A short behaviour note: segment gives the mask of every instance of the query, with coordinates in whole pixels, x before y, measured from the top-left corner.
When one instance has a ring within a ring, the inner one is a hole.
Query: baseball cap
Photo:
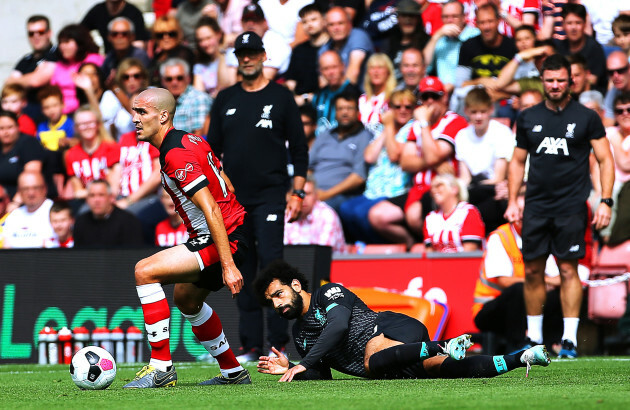
[[[249,50],[264,51],[264,48],[262,40],[254,31],[248,31],[241,34],[236,38],[234,46],[234,51],[236,52],[240,50],[248,49]]]
[[[421,15],[420,9],[420,5],[416,1],[412,0],[400,0],[396,6],[396,10],[398,14],[409,15]]]
[[[444,94],[445,90],[444,86],[440,80],[436,77],[432,76],[429,76],[422,79],[419,85],[419,90],[421,93],[428,92],[432,92],[437,93],[441,95]]]
[[[256,3],[252,3],[254,4],[247,5],[243,10],[241,21],[250,20],[254,20],[258,21],[261,20],[265,20],[265,16],[263,11],[261,7]]]

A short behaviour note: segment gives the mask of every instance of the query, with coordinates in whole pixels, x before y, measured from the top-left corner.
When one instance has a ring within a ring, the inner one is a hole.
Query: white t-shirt
[[[494,120],[491,119],[486,134],[480,137],[476,135],[473,124],[457,132],[455,140],[456,159],[465,163],[469,170],[473,176],[483,173],[490,179],[494,178],[494,167],[497,159],[510,159],[514,148],[515,142],[513,134],[510,128]]]
[[[504,247],[498,234],[494,233],[489,236],[486,245],[486,254],[483,262],[484,264],[487,278],[505,277],[509,277],[513,276],[513,265]],[[554,257],[550,254],[546,262],[545,275],[549,277],[555,277],[559,275],[559,270]],[[590,274],[590,271],[585,265],[578,264],[578,275],[582,281],[587,280]],[[517,246],[522,249],[522,237],[512,228],[511,228],[515,238]]]
[[[619,15],[621,11],[625,11],[630,10],[630,5],[627,1],[613,0],[581,0],[580,3],[586,8],[591,20],[593,26],[595,38],[599,44],[606,45],[610,43],[614,36],[612,29],[612,21]]]
[[[296,27],[300,19],[298,12],[306,5],[313,3],[313,0],[288,0],[285,4],[281,4],[280,0],[260,0],[258,3],[265,15],[265,19],[268,24],[269,29],[281,35],[288,44],[292,43],[295,37]]]
[[[107,131],[111,133],[111,126],[114,126],[117,134],[115,139],[119,140],[121,135],[135,130],[135,126],[132,120],[131,114],[125,109],[112,91],[106,90],[103,94],[99,105],[103,118],[103,123]]]
[[[4,239],[4,246],[7,248],[42,248],[46,239],[54,236],[54,232],[50,223],[49,214],[50,209],[53,203],[51,199],[46,199],[42,205],[34,212],[31,213],[27,211],[25,206],[21,206],[10,213],[6,220],[3,231]]]

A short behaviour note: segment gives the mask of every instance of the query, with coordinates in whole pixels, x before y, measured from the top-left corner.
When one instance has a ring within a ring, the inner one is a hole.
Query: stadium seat
[[[409,251],[411,253],[424,255],[426,251],[426,248],[424,244],[422,243],[417,243],[413,245]]]
[[[387,254],[406,253],[406,246],[403,244],[366,244],[363,250],[363,254]]]
[[[447,305],[434,301],[430,301],[422,298],[414,297],[372,288],[350,288],[359,298],[365,302],[368,307],[378,312],[383,311],[391,311],[404,314],[419,320],[427,327],[431,340],[440,340],[447,322],[449,314],[449,310]]]
[[[597,259],[596,266],[607,266],[616,265],[614,266],[624,265],[630,268],[630,240],[619,245],[614,247],[604,246],[601,250]]]
[[[619,319],[625,313],[628,296],[630,293],[630,285],[627,281],[605,286],[595,287],[589,287],[588,294],[588,317],[595,322],[602,323],[610,323],[610,321]],[[611,278],[625,273],[630,271],[630,241],[627,241],[615,247],[604,246],[601,251],[593,268],[590,275],[590,280],[595,280]]]

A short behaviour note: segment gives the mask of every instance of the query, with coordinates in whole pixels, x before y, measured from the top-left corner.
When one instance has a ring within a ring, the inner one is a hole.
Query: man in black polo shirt
[[[308,150],[300,115],[292,94],[288,89],[267,79],[263,74],[263,65],[266,55],[262,40],[255,32],[247,31],[236,38],[234,50],[238,63],[238,71],[244,80],[218,93],[212,107],[208,140],[217,157],[223,156],[223,167],[233,183],[238,202],[245,207],[253,237],[250,243],[255,243],[241,269],[244,279],[244,287],[237,299],[240,312],[240,335],[244,353],[237,358],[241,362],[257,360],[263,347],[263,328],[262,311],[251,290],[251,283],[259,266],[263,268],[273,260],[283,257],[283,242],[285,210],[289,223],[297,219],[305,193],[303,189],[308,165]],[[273,345],[283,347],[289,340],[286,321],[269,311],[268,320],[269,340]],[[288,153],[294,170],[293,194],[287,204],[286,194],[291,186],[287,170]]]
[[[512,223],[523,219],[522,250],[525,266],[525,278],[524,291],[528,328],[528,336],[532,342],[538,344],[542,342],[542,319],[545,296],[544,270],[547,257],[551,253],[557,260],[561,278],[561,302],[564,319],[564,330],[559,357],[577,357],[577,330],[582,299],[582,287],[577,271],[577,261],[585,255],[585,231],[587,223],[593,223],[598,230],[610,223],[614,167],[612,155],[602,122],[596,113],[570,98],[571,66],[565,57],[557,54],[547,58],[540,69],[547,100],[523,111],[517,120],[516,145],[508,173],[509,204],[504,217]],[[589,155],[592,149],[599,164],[601,174],[602,202],[597,209],[592,222],[587,219],[587,199],[591,188],[589,166]],[[517,206],[517,194],[523,181],[526,160],[528,153],[530,158],[529,174],[524,211]]]

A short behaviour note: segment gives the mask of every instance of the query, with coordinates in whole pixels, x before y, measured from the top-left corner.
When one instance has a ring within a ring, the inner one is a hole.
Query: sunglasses
[[[179,75],[177,76],[168,76],[164,77],[164,81],[168,83],[175,81],[175,80],[179,82],[183,81],[185,77],[183,75]]]
[[[630,107],[621,107],[617,108],[614,108],[614,111],[615,115],[630,114]]]
[[[110,31],[109,34],[112,37],[129,37],[131,33],[128,31]]]
[[[135,73],[131,74],[123,74],[122,76],[122,80],[126,81],[130,79],[131,78],[136,79],[140,79],[144,78],[144,75],[141,73]]]
[[[154,34],[157,39],[162,39],[167,36],[171,38],[175,38],[178,36],[178,32],[176,31],[168,31],[166,32],[157,32]]]
[[[420,100],[423,101],[427,101],[430,99],[437,100],[442,97],[442,94],[434,92],[425,92],[420,95]]]
[[[33,36],[38,35],[42,36],[45,35],[48,31],[49,30],[39,30],[35,31],[28,31],[28,37],[35,37]]]
[[[612,77],[615,73],[619,75],[621,75],[627,72],[630,65],[626,65],[626,66],[616,69],[608,69],[607,71],[609,76]]]
[[[394,109],[402,109],[411,110],[415,108],[415,106],[413,105],[397,105],[393,104],[390,106]]]

